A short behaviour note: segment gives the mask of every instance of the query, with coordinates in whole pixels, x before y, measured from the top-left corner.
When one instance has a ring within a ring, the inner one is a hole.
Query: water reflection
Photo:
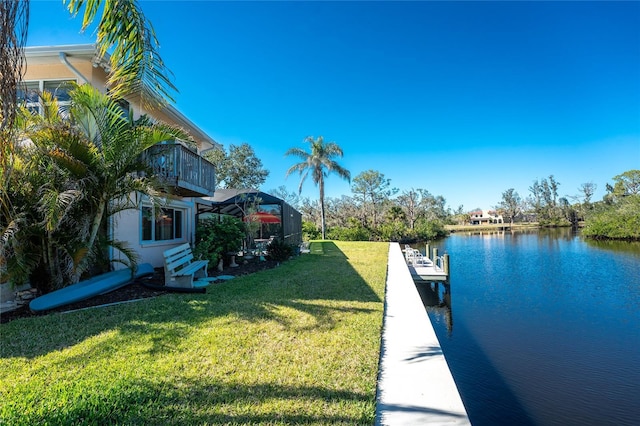
[[[453,328],[453,319],[451,307],[451,292],[449,282],[430,282],[414,277],[414,282],[423,303],[432,319],[445,324],[448,334],[451,335]],[[412,248],[418,250],[426,257],[433,258],[433,251],[443,244],[445,240],[437,240],[424,245],[416,244],[408,245]],[[448,252],[444,251],[443,255]]]
[[[587,239],[585,237],[585,242],[591,247],[604,250],[608,250],[618,252],[630,253],[640,257],[640,242],[613,241],[606,241]]]
[[[473,236],[504,236],[507,234],[511,233],[513,231],[505,230],[479,230],[477,231],[469,231],[457,232],[456,234],[460,235]]]
[[[547,238],[551,237],[555,239],[558,238],[567,240],[572,238],[580,231],[575,228],[569,227],[561,227],[559,228],[526,228],[487,230],[477,230],[456,232],[451,235],[470,236],[476,236],[492,238],[501,237],[514,237],[530,235],[536,235],[540,238]]]
[[[443,322],[446,326],[449,337],[453,330],[453,319],[451,307],[451,296],[450,285],[445,283],[431,282],[416,280],[415,284],[424,306],[431,317],[436,319],[436,321]]]

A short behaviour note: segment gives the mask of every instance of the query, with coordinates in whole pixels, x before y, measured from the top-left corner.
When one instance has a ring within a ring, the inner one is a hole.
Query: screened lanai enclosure
[[[243,249],[248,251],[262,249],[271,239],[278,239],[294,246],[299,246],[302,241],[302,217],[301,213],[281,199],[266,193],[251,189],[216,189],[213,197],[197,198],[197,214],[199,219],[209,217],[220,217],[226,214],[240,219],[246,224],[248,231],[248,237],[245,242]]]

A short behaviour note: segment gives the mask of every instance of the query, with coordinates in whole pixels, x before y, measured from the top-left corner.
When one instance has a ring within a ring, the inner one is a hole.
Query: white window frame
[[[187,222],[189,209],[181,206],[169,205],[161,208],[161,210],[173,211],[174,213],[172,218],[174,226],[172,230],[173,238],[169,239],[157,239],[156,231],[157,227],[156,210],[150,205],[145,204],[140,207],[139,224],[140,233],[139,237],[141,245],[148,245],[174,243],[187,241]],[[146,212],[151,212],[151,220],[149,223],[153,224],[150,229],[151,237],[150,239],[144,239],[145,235],[145,216]],[[175,211],[180,212],[181,216],[180,226],[179,230],[181,235],[176,239],[175,216]]]
[[[22,85],[38,83],[38,90],[39,94],[45,92],[45,84],[53,82],[57,82],[59,85],[63,83],[77,83],[77,79],[68,78],[56,79],[26,80],[20,83]],[[39,96],[37,102],[27,102],[25,106],[32,111],[37,111],[41,116],[44,112],[43,107],[40,96]],[[70,101],[66,100],[64,101],[58,100],[58,104],[61,109],[67,110],[71,103]],[[22,102],[22,99],[18,99],[18,102]]]

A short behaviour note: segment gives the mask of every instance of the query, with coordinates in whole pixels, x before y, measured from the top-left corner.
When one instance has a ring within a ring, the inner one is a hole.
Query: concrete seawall
[[[394,426],[401,425],[469,425],[470,422],[436,335],[416,288],[399,245],[391,242],[389,249],[384,318],[380,359],[380,369],[377,394],[376,425]]]

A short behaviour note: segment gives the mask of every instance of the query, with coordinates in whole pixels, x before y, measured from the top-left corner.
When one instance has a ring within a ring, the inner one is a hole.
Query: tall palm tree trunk
[[[320,178],[319,185],[319,189],[320,193],[319,195],[320,199],[321,217],[321,229],[322,239],[324,240],[326,239],[325,222],[325,213],[324,192],[324,180]]]
[[[85,270],[80,266],[86,263],[95,244],[102,220],[106,209],[107,201],[107,194],[103,193],[100,197],[97,210],[93,219],[89,236],[85,249],[80,258],[76,259],[75,270],[73,274],[73,279],[74,283],[79,281],[80,277]]]
[[[13,167],[14,141],[14,124],[17,102],[17,90],[25,69],[24,65],[25,61],[23,49],[27,39],[29,0],[17,1],[10,1],[2,0],[0,4],[0,75],[2,79],[0,86],[0,233],[4,234],[14,212],[9,190],[10,177]],[[0,243],[0,266],[5,264],[5,245]]]

